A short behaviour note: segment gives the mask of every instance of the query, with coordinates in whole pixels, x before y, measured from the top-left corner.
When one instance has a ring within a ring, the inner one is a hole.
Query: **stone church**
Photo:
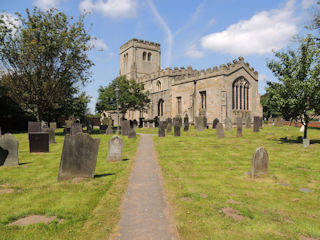
[[[151,101],[149,109],[144,112],[134,111],[127,112],[126,118],[131,120],[140,118],[151,119],[158,117],[161,119],[172,118],[179,114],[182,118],[187,114],[190,122],[194,122],[200,111],[205,112],[208,122],[212,124],[212,121],[217,117],[222,123],[228,116],[235,123],[237,117],[243,117],[244,121],[246,117],[250,117],[252,122],[254,116],[258,116],[262,117],[262,107],[260,103],[260,96],[258,92],[258,72],[247,64],[241,56],[232,62],[204,70],[196,70],[191,67],[172,68],[161,69],[161,55],[160,44],[143,40],[131,39],[120,47],[120,75],[126,75],[128,79],[134,79],[140,83],[144,83],[145,89],[149,91]]]

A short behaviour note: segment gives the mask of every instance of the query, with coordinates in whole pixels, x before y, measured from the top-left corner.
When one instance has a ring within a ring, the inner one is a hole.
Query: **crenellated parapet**
[[[134,38],[133,38],[127,42],[120,47],[120,54],[125,51],[131,47],[139,48],[140,47],[146,49],[148,49],[158,51],[160,52],[160,44],[158,43],[142,40]]]

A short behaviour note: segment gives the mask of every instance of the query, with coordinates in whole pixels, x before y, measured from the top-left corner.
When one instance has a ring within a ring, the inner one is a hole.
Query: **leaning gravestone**
[[[124,144],[122,139],[118,136],[114,136],[109,140],[108,147],[108,154],[107,161],[121,161],[122,159],[122,152],[123,146]]]
[[[253,131],[254,132],[259,132],[260,121],[260,117],[258,116],[254,116]]]
[[[50,122],[49,125],[50,128],[57,129],[57,123],[55,122]]]
[[[49,143],[55,143],[55,129],[53,128],[46,128],[42,130],[44,131],[42,132],[48,132],[49,134]]]
[[[112,126],[108,126],[107,130],[106,131],[107,136],[108,135],[112,135],[113,133]]]
[[[225,120],[225,127],[226,131],[232,131],[232,122],[230,118],[228,116]]]
[[[47,132],[33,132],[29,133],[29,147],[30,153],[35,152],[49,152],[49,133]]]
[[[1,136],[0,139],[0,166],[14,166],[19,165],[18,156],[18,150],[19,144],[18,140],[15,139],[12,134],[8,133],[6,134]]]
[[[42,128],[41,127],[41,122],[28,122],[28,133],[35,132],[41,132]]]
[[[174,125],[174,136],[180,136],[181,134],[181,130],[180,132],[181,129],[179,125]]]
[[[127,120],[122,120],[121,123],[121,131],[123,136],[128,136],[129,134],[130,126],[130,122]]]
[[[254,177],[264,176],[268,174],[268,163],[269,159],[267,151],[262,147],[258,147],[260,148],[257,148],[254,154],[252,161],[252,165],[251,176]]]
[[[165,137],[166,122],[164,121],[160,121],[158,129],[158,137]]]
[[[76,135],[67,135],[65,136],[63,148],[61,158],[60,167],[58,175],[58,180],[64,180],[81,177],[89,178],[93,178],[98,154],[100,139],[93,139],[89,134],[85,133],[80,133]]]
[[[249,115],[247,118],[246,116],[246,128],[251,128],[251,119]]]
[[[167,133],[171,133],[172,131],[172,120],[173,119],[169,118],[167,120]]]
[[[129,131],[128,138],[136,138],[136,133],[134,128],[130,128]]]
[[[72,125],[71,123],[70,134],[71,135],[75,135],[79,133],[82,133],[82,125],[79,123],[73,123]]]
[[[242,137],[242,118],[237,118],[237,137]]]
[[[216,117],[213,121],[213,123],[212,128],[216,128],[216,126],[219,122],[219,121]]]
[[[224,138],[224,129],[222,123],[217,123],[216,128],[217,136],[219,139]]]
[[[184,118],[184,131],[188,131],[189,129],[189,119],[187,114]]]

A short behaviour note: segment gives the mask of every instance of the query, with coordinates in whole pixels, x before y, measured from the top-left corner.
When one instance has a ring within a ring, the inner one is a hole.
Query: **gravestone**
[[[87,124],[87,133],[89,134],[93,132],[93,125],[90,119],[89,121],[88,119]]]
[[[78,133],[82,133],[82,125],[79,123],[73,123],[71,126],[70,131],[70,135],[76,135]]]
[[[216,128],[216,126],[219,122],[219,119],[215,118],[213,121],[213,123],[212,128]]]
[[[48,132],[49,134],[49,143],[55,143],[55,129],[53,128],[46,128],[42,130],[44,131],[42,132]]]
[[[99,149],[100,139],[93,139],[89,134],[85,133],[80,133],[76,135],[66,135],[64,141],[59,171],[58,176],[58,180],[64,180],[81,177],[89,178],[93,178]]]
[[[217,123],[216,128],[217,137],[220,139],[225,137],[224,134],[224,129],[222,123]]]
[[[194,129],[197,129],[199,123],[197,122],[199,122],[199,118],[198,117],[194,117]]]
[[[19,144],[18,140],[15,139],[12,134],[8,133],[7,134],[0,136],[0,166],[14,166],[19,165],[18,156],[18,150]]]
[[[243,121],[242,123],[242,118],[237,118],[237,137],[242,137],[242,125]]]
[[[138,127],[138,123],[137,120],[133,120],[133,128],[137,128]]]
[[[173,119],[169,118],[167,120],[167,133],[171,133],[172,131],[172,120]]]
[[[147,121],[143,121],[143,127],[146,128],[148,127],[148,122]]]
[[[310,139],[303,139],[303,147],[306,148],[310,146]]]
[[[155,123],[153,122],[155,121],[150,120],[148,123],[148,127],[150,128],[154,128]]]
[[[262,147],[258,147],[260,148],[257,148],[254,154],[252,161],[252,165],[251,176],[254,177],[264,176],[268,174],[268,163],[269,159],[267,151]]]
[[[259,132],[260,121],[260,117],[258,116],[254,116],[253,131],[254,132]]]
[[[48,123],[44,121],[41,121],[41,128],[49,128]]]
[[[57,129],[57,123],[55,122],[50,122],[49,125],[49,127],[53,129]]]
[[[99,128],[99,132],[102,133],[106,133],[106,130],[108,126],[106,125],[100,125]]]
[[[177,125],[181,128],[182,126],[182,117],[179,115],[177,115],[175,119]]]
[[[204,129],[204,124],[205,126],[204,120],[205,122],[204,117],[205,116],[200,116],[198,117],[197,118],[197,128],[195,128],[199,131],[203,131]]]
[[[28,134],[29,136],[29,149],[30,153],[35,152],[49,152],[49,133],[47,132],[32,132]]]
[[[259,117],[259,128],[263,128],[263,117]]]
[[[129,134],[130,126],[130,122],[127,120],[122,120],[121,123],[121,131],[123,136],[128,136]]]
[[[181,134],[181,130],[180,132],[181,129],[179,125],[174,125],[174,136],[180,136]]]
[[[139,128],[143,128],[143,122],[144,118],[139,118]]]
[[[206,130],[207,128],[207,118],[205,115],[203,118],[203,126]]]
[[[268,126],[274,126],[275,122],[274,124],[274,118],[270,117],[269,116],[268,122]]]
[[[251,128],[251,120],[250,116],[247,116],[246,119],[246,128]]]
[[[136,138],[136,133],[134,128],[131,128],[129,129],[128,138]]]
[[[41,127],[41,122],[28,122],[28,133],[35,132],[41,132],[42,128]]]
[[[158,137],[165,137],[166,122],[164,121],[160,121],[158,129]]]
[[[107,136],[108,135],[112,135],[113,133],[112,126],[108,126],[107,130],[106,131]]]
[[[225,120],[225,127],[226,131],[232,131],[232,122],[230,118],[228,116]]]
[[[118,136],[114,136],[109,140],[108,147],[108,154],[107,161],[122,161],[122,152],[123,146],[124,144],[122,139]]]
[[[188,131],[189,129],[189,119],[187,114],[184,118],[184,131]]]

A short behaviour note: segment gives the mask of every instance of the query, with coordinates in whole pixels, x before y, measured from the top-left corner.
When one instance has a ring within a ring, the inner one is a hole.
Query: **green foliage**
[[[134,80],[127,80],[125,76],[120,76],[112,81],[107,87],[100,87],[98,91],[99,95],[98,100],[96,104],[96,111],[100,113],[105,110],[117,110],[115,90],[117,83],[120,90],[119,95],[119,106],[120,110],[123,115],[123,117],[128,110],[142,110],[146,108],[150,101],[148,97],[149,93],[144,91],[144,86],[142,83],[138,83]]]
[[[319,50],[314,38],[310,36],[308,36],[301,41],[301,45],[296,51],[290,50],[274,53],[278,61],[274,60],[268,61],[267,65],[278,79],[280,82],[268,82],[267,92],[270,98],[269,102],[271,109],[281,113],[284,118],[294,120],[299,119],[305,126],[305,131],[304,138],[307,138],[307,130],[308,124],[312,118],[320,113],[320,81],[319,77],[320,69],[320,57]]]
[[[270,98],[270,94],[268,93],[266,93],[260,97],[260,102],[263,108],[263,117],[267,119],[270,117],[276,117],[281,116],[281,113],[276,110],[278,109],[273,109],[272,99]]]
[[[78,92],[77,85],[84,84],[89,81],[90,74],[89,70],[93,63],[87,58],[87,53],[89,49],[88,44],[90,37],[84,27],[84,15],[79,16],[78,21],[71,23],[69,17],[55,9],[43,11],[35,7],[32,12],[26,10],[26,18],[17,13],[20,24],[15,24],[7,19],[5,15],[0,15],[0,57],[2,68],[5,69],[6,77],[2,79],[2,85],[6,87],[8,91],[8,95],[25,111],[30,113],[39,120],[47,118],[49,113],[53,113],[62,106],[66,99],[70,99]]]

